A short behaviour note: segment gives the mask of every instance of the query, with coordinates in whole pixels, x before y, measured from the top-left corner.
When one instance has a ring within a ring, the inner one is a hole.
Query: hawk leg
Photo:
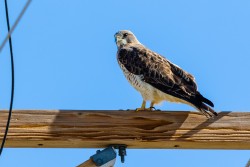
[[[154,104],[153,100],[150,104],[150,108],[148,109],[152,110],[156,110],[154,106]]]
[[[156,111],[160,111],[160,110],[155,108],[154,105],[155,103],[152,101],[150,105],[150,108],[148,108],[152,111],[155,110]]]
[[[143,100],[141,108],[137,108],[136,111],[149,111],[156,110],[154,106],[154,102],[151,102],[150,107],[148,108],[146,108],[146,102],[147,101]]]
[[[144,99],[141,106],[141,108],[136,108],[136,111],[142,111],[146,110],[146,101]]]

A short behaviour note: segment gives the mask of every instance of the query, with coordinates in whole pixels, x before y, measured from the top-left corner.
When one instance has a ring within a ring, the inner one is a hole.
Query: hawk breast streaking
[[[116,44],[118,48],[117,55],[117,59],[120,66],[125,76],[129,82],[136,90],[140,92],[143,98],[143,102],[141,108],[137,108],[137,111],[142,110],[152,110],[154,105],[166,100],[171,102],[184,103],[193,106],[207,117],[210,118],[218,114],[210,107],[214,107],[213,103],[209,100],[202,96],[197,89],[194,77],[190,74],[185,71],[162,56],[150,50],[140,43],[132,32],[127,30],[122,30],[115,33],[115,38]],[[151,101],[150,108],[146,108],[146,101]]]

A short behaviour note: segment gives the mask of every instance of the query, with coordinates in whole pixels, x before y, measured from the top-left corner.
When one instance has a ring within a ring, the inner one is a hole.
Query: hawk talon
[[[156,111],[157,109],[155,107],[151,106],[150,108],[153,112],[153,110]]]
[[[154,108],[156,107],[150,107],[151,110],[154,111],[152,110],[157,111],[162,111],[159,109]]]
[[[136,108],[135,110],[136,112],[141,111],[145,111],[147,109],[143,108]]]
[[[157,110],[153,107],[149,107],[151,108],[136,108],[135,112],[136,111],[153,111],[153,109]]]

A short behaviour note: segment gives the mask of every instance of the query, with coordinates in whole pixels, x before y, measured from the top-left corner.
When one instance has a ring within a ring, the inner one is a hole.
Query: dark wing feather
[[[184,71],[177,66],[173,64],[160,55],[147,49],[141,45],[137,45],[135,46],[125,47],[121,48],[118,52],[118,61],[125,66],[128,71],[136,75],[141,75],[144,81],[149,84],[163,92],[190,102],[191,102],[192,98],[191,97],[196,95],[197,89],[193,76]]]
[[[173,64],[166,59],[160,55],[146,48],[142,45],[137,44],[135,45],[126,46],[118,50],[117,58],[120,63],[124,65],[127,70],[133,74],[142,76],[143,80],[147,83],[160,90],[163,92],[186,101],[194,105],[198,108],[200,108],[203,102],[207,103],[211,106],[214,106],[212,102],[202,96],[197,90],[197,86],[195,82],[194,77],[177,66],[177,65]]]

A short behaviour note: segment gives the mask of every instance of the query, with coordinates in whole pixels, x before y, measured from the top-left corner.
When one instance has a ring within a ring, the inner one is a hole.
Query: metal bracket
[[[79,165],[77,167],[113,167],[115,163],[117,154],[116,153],[115,149],[118,149],[119,151],[119,155],[121,158],[121,162],[124,163],[126,154],[126,150],[127,146],[123,144],[115,144],[111,145],[102,151],[98,150],[95,155],[91,156],[90,159]]]
[[[114,144],[109,146],[119,150],[119,153],[118,151],[120,158],[121,156],[121,162],[124,163],[125,161],[126,151],[127,145],[123,144]]]
[[[92,160],[96,165],[97,166],[101,166],[108,163],[109,162],[115,159],[116,159],[116,152],[113,147],[109,146],[109,147],[101,151],[99,149],[96,154],[90,157]]]

